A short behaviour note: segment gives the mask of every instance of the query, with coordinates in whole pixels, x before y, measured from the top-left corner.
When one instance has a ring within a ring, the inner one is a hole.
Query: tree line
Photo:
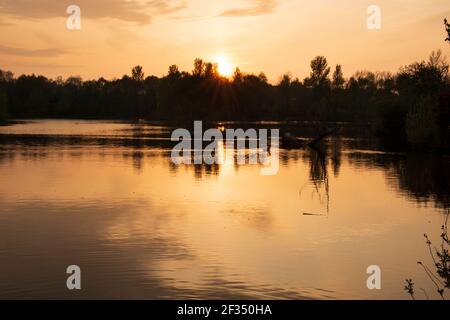
[[[410,138],[427,143],[449,125],[450,81],[448,63],[440,50],[432,53],[428,60],[414,63],[403,67],[396,73],[361,71],[346,79],[341,64],[332,69],[325,57],[319,56],[311,60],[311,74],[302,80],[285,73],[276,84],[270,84],[264,74],[246,74],[237,69],[231,79],[219,75],[217,64],[196,59],[191,72],[182,71],[175,65],[170,66],[164,77],[145,76],[142,66],[133,67],[130,74],[119,79],[107,80],[103,78],[85,81],[78,77],[50,79],[36,75],[22,75],[16,78],[11,71],[0,71],[0,119],[13,118],[69,118],[140,119],[174,121],[209,120],[243,120],[248,121],[267,120],[353,121],[370,123],[375,132],[386,135],[395,134],[406,134]]]

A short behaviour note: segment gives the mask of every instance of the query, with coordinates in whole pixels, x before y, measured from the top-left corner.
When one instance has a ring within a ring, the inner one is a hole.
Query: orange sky
[[[0,69],[12,70],[15,74],[28,73],[44,74],[49,77],[79,75],[86,79],[102,77],[109,78],[120,77],[137,64],[143,65],[146,74],[163,75],[170,64],[178,64],[180,69],[191,71],[193,58],[200,57],[210,60],[226,59],[233,67],[238,66],[245,72],[266,72],[270,81],[276,81],[281,74],[288,72],[301,79],[309,74],[309,61],[316,55],[325,55],[332,65],[339,63],[344,67],[346,77],[358,70],[367,69],[375,71],[396,71],[400,66],[426,58],[432,50],[442,49],[446,55],[450,55],[450,44],[443,42],[446,36],[443,24],[444,17],[450,18],[450,0],[318,0],[314,1],[294,0],[98,0],[0,0]],[[81,9],[81,30],[71,31],[66,28],[66,7],[76,3]],[[382,30],[367,30],[367,7],[373,4],[379,5],[382,11]]]

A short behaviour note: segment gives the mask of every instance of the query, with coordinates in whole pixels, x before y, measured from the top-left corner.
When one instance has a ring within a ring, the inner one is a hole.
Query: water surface
[[[122,122],[71,120],[38,120],[0,128],[0,298],[18,299],[25,298],[134,298],[157,299],[167,298],[336,299],[408,299],[403,290],[404,278],[411,278],[432,297],[435,288],[417,264],[418,260],[431,262],[423,236],[424,232],[437,241],[445,211],[449,204],[450,158],[440,155],[413,155],[393,150],[388,151],[371,138],[356,138],[350,129],[331,139],[319,149],[281,149],[281,169],[276,176],[260,176],[260,167],[253,165],[173,165],[170,160],[170,135],[172,128],[164,125],[136,124]],[[82,268],[82,291],[66,290],[66,266],[77,264]],[[366,268],[378,264],[382,270],[382,290],[368,290]]]

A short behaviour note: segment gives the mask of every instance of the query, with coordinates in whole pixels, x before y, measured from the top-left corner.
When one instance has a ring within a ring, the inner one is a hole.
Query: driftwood
[[[332,129],[328,129],[312,140],[308,142],[299,139],[288,134],[284,136],[282,142],[284,146],[294,148],[298,148],[313,147],[318,143],[328,137],[334,134],[339,131],[339,128],[334,128]]]
[[[310,146],[314,146],[315,145],[322,140],[328,137],[329,136],[333,135],[335,133],[339,130],[338,128],[334,128],[332,129],[328,129],[323,133],[313,140],[306,145]]]

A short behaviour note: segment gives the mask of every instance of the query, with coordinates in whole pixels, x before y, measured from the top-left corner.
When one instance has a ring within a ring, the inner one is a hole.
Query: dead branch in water
[[[329,136],[330,136],[336,133],[339,129],[337,128],[332,128],[334,129],[329,129],[324,132],[307,144],[308,146],[312,146],[316,145],[316,144]]]

